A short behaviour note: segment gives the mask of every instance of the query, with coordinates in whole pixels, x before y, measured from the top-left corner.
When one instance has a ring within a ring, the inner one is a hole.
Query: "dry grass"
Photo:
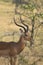
[[[9,32],[18,31],[19,29],[16,25],[11,22],[13,22],[14,12],[15,5],[10,4],[6,3],[7,4],[3,3],[1,4],[0,5],[0,36],[5,34],[7,32]],[[12,23],[12,24],[11,25],[11,23]],[[15,28],[16,28],[16,29],[15,30]],[[0,37],[0,38],[1,38],[2,37]],[[10,36],[10,38],[11,38],[11,37]]]

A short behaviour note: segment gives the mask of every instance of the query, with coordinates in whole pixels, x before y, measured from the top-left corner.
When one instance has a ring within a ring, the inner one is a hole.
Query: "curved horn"
[[[14,23],[18,26],[23,28],[26,33],[26,30],[23,26],[16,23],[14,18]]]
[[[21,18],[20,16],[21,23],[25,26],[26,26],[27,29],[26,30],[27,33],[29,28],[28,25],[24,24],[22,19]]]

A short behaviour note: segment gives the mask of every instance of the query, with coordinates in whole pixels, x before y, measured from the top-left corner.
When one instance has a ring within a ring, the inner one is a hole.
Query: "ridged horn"
[[[26,31],[25,27],[23,27],[23,26],[16,23],[15,19],[14,18],[14,23],[18,26],[24,29],[25,33]]]
[[[29,28],[28,25],[24,24],[22,19],[21,18],[20,16],[21,23],[25,26],[26,26],[27,29],[26,30],[27,33]]]

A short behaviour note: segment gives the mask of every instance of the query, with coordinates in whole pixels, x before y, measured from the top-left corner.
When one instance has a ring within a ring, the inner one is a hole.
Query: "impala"
[[[30,41],[31,38],[30,37],[28,33],[28,26],[26,24],[22,23],[24,26],[17,24],[14,19],[14,22],[17,26],[21,27],[20,30],[21,32],[20,33],[21,33],[21,35],[20,38],[18,42],[3,42],[2,41],[0,42],[0,56],[10,56],[11,57],[11,65],[15,65],[15,62],[14,63],[12,63],[12,57],[14,57],[17,55],[25,48],[25,42],[24,41],[26,40],[26,41]],[[21,28],[23,28],[24,29],[24,31]],[[25,27],[24,26],[25,26]],[[26,27],[26,28],[25,28]]]

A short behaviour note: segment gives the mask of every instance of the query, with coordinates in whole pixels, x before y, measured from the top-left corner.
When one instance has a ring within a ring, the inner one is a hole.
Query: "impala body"
[[[12,57],[18,55],[25,47],[25,40],[28,41],[32,40],[31,39],[28,33],[28,26],[22,22],[21,22],[24,26],[22,26],[16,23],[14,19],[14,23],[18,26],[21,27],[20,30],[21,35],[19,41],[17,42],[0,42],[0,56],[8,56]],[[12,64],[11,62],[11,65],[15,65],[15,63]],[[21,29],[22,27],[24,30],[24,31]],[[24,25],[25,26],[27,27],[25,29]],[[11,61],[12,63],[12,60]]]
[[[19,54],[25,47],[25,42],[24,44],[25,40],[23,36],[21,36],[19,41],[17,42],[0,42],[0,56],[14,56]],[[28,37],[28,39],[29,39],[29,38]]]
[[[20,39],[17,43],[15,42],[0,42],[0,56],[16,56],[14,55],[18,54],[24,49],[25,45],[22,40],[21,37]]]

